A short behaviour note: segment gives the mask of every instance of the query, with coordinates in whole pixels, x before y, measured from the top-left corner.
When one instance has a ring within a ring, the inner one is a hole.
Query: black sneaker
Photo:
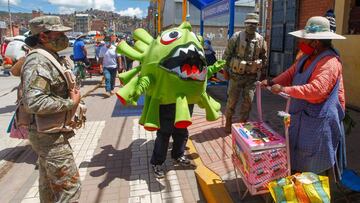
[[[165,174],[164,170],[161,165],[152,165],[152,166],[154,173],[155,177],[158,178],[162,178],[166,175]]]
[[[175,164],[177,164],[183,166],[190,166],[191,164],[190,160],[183,155],[182,156],[178,158],[175,160],[174,159]]]

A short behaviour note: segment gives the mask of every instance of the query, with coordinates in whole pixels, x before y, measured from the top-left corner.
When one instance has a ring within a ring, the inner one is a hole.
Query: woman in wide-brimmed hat
[[[300,39],[299,48],[305,54],[282,74],[270,81],[262,81],[262,85],[272,85],[271,89],[275,93],[283,92],[289,94],[292,98],[290,109],[291,119],[290,132],[290,152],[292,168],[295,171],[308,171],[316,173],[335,171],[335,175],[339,176],[345,163],[344,134],[342,121],[344,117],[345,101],[343,80],[342,73],[342,65],[337,52],[333,49],[331,41],[337,39],[344,39],[346,38],[331,31],[329,20],[324,17],[317,16],[309,19],[304,29],[288,33]]]

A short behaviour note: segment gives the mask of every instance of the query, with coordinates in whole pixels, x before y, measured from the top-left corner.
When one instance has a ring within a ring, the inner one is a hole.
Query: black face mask
[[[54,39],[49,39],[48,45],[49,44],[51,45],[53,50],[57,52],[65,49],[68,47],[69,41],[68,37],[64,34],[59,37]]]
[[[245,24],[245,28],[247,33],[250,34],[254,34],[255,33],[257,29],[257,25],[256,24],[252,24],[248,23],[250,24]]]

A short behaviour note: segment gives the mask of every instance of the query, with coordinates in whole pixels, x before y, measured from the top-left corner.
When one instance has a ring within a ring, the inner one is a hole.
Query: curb
[[[207,202],[212,203],[233,203],[232,199],[227,190],[224,183],[221,178],[215,173],[204,165],[200,157],[198,156],[193,159],[194,162],[196,166],[195,173],[195,174],[200,185],[202,191]],[[187,142],[187,146],[189,149],[189,154],[198,154],[194,145],[190,137],[190,142]]]

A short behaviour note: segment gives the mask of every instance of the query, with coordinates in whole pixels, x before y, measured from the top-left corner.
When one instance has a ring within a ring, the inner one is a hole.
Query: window
[[[349,31],[348,29],[349,34],[360,34],[360,0],[352,0],[351,5],[351,7],[349,19]]]

